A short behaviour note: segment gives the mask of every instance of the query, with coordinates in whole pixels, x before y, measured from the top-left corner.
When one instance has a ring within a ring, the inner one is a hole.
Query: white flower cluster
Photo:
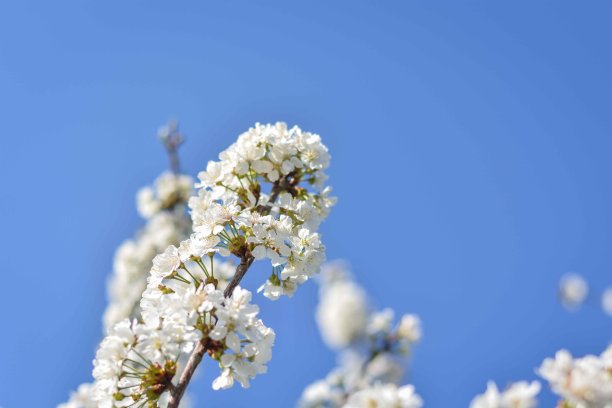
[[[157,212],[150,214],[146,224],[136,235],[134,239],[125,240],[117,250],[115,254],[113,272],[109,281],[108,290],[109,303],[103,317],[105,332],[118,322],[126,318],[135,319],[140,319],[140,312],[139,303],[146,286],[153,259],[158,253],[162,252],[170,245],[177,245],[190,235],[191,223],[186,208],[189,195],[185,185],[191,178],[185,175],[175,175],[171,173],[163,173],[155,182],[155,190],[157,195],[169,203],[168,197],[173,197],[172,206],[159,207]],[[214,266],[220,289],[224,288],[228,280],[232,278],[236,266],[231,262],[222,262],[215,259]],[[145,187],[141,192],[151,188]],[[171,182],[174,177],[177,182]]]
[[[325,265],[322,271],[321,278],[320,300],[316,314],[317,321],[322,337],[331,348],[345,348],[358,345],[365,342],[374,348],[382,343],[387,342],[385,351],[407,352],[410,345],[420,340],[421,334],[420,321],[417,316],[409,314],[404,315],[396,326],[393,325],[394,313],[392,309],[385,309],[381,311],[372,311],[365,291],[351,279],[346,263],[336,260]]]
[[[364,334],[368,322],[369,308],[365,291],[352,280],[344,279],[328,285],[322,285],[320,300],[315,314],[323,340],[332,348],[344,348],[361,338]]]
[[[377,383],[360,389],[349,395],[344,394],[339,386],[332,386],[329,379],[315,382],[305,389],[300,404],[301,407],[323,408],[333,407],[352,408],[419,408],[424,404],[421,398],[415,391],[414,386],[410,385],[406,385],[401,387],[391,383]]]
[[[143,218],[148,219],[164,210],[172,209],[179,204],[183,204],[187,202],[192,194],[193,188],[193,181],[190,176],[181,174],[175,174],[171,172],[163,172],[155,181],[153,186],[147,186],[142,188],[137,195],[137,207],[139,212]]]
[[[470,408],[532,408],[537,406],[537,401],[536,397],[540,390],[540,384],[536,380],[530,383],[523,381],[512,384],[504,390],[500,392],[495,383],[488,382],[486,392],[475,397],[470,404]]]
[[[109,303],[104,314],[104,325],[106,331],[119,321],[125,318],[139,318],[138,306],[142,293],[146,286],[146,279],[151,268],[153,257],[169,245],[176,244],[187,237],[191,225],[186,215],[185,208],[178,207],[172,210],[160,212],[152,216],[142,230],[138,233],[134,239],[126,240],[117,250],[115,255],[113,273],[109,281],[108,290]]]
[[[178,248],[171,246],[154,259],[150,277],[141,302],[143,319],[148,326],[174,334],[178,332],[193,333],[192,341],[205,340],[207,352],[215,359],[219,360],[222,368],[222,375],[213,382],[213,389],[227,388],[231,387],[235,378],[244,387],[248,387],[250,378],[265,371],[265,365],[271,357],[271,349],[275,335],[273,330],[264,326],[261,320],[257,320],[258,307],[250,303],[252,293],[237,286],[229,298],[225,298],[223,293],[218,287],[217,273],[213,256],[218,250],[219,238],[212,236],[200,241],[193,235],[189,240],[183,241]],[[178,344],[180,339],[163,338],[159,340],[159,344]]]
[[[374,386],[360,390],[350,396],[344,408],[362,408],[366,407],[371,408],[418,408],[422,407],[423,403],[422,399],[417,395],[413,386],[409,385],[398,387],[394,384],[376,384]]]
[[[137,197],[138,209],[147,221],[144,227],[131,239],[125,241],[120,245],[115,254],[113,272],[109,280],[108,289],[109,303],[103,315],[104,331],[108,332],[119,322],[125,319],[140,319],[139,303],[155,256],[169,245],[178,243],[187,237],[191,228],[191,223],[186,210],[187,202],[192,190],[193,180],[188,176],[165,172],[154,181],[154,188],[148,187],[141,189]],[[97,403],[91,399],[93,384],[85,383],[80,385],[77,391],[71,394],[70,400],[59,407],[68,408],[83,408],[98,407]],[[145,204],[143,197],[150,195],[158,200],[156,205]],[[218,269],[233,272],[233,267],[230,263],[220,265]]]
[[[249,387],[249,380],[259,374],[266,372],[266,364],[271,360],[271,349],[276,335],[273,330],[264,326],[261,320],[256,319],[258,309],[256,305],[249,304],[251,297],[251,292],[237,287],[234,291],[232,297],[225,302],[225,307],[217,309],[215,315],[218,319],[210,336],[213,340],[220,341],[224,340],[227,348],[220,357],[220,365],[223,369],[221,374],[213,383],[213,390],[224,389],[231,387],[235,379],[245,388]]]
[[[146,279],[151,268],[153,257],[170,245],[177,244],[187,237],[192,227],[186,209],[187,203],[193,190],[193,181],[191,176],[164,172],[155,181],[153,187],[145,187],[140,190],[137,196],[138,209],[140,213],[147,221],[143,229],[137,233],[134,239],[126,240],[117,250],[115,255],[113,272],[108,285],[109,304],[104,314],[104,321],[105,331],[124,318],[140,318],[138,305],[143,291],[146,286]]]
[[[548,381],[552,390],[564,399],[567,407],[578,408],[612,408],[612,346],[609,346],[600,356],[588,355],[582,358],[575,358],[566,350],[561,350],[557,352],[554,358],[549,358],[544,361],[538,371],[539,375]]]
[[[329,155],[319,136],[303,131],[296,127],[289,129],[282,122],[274,125],[257,125],[240,136],[236,142],[219,155],[221,161],[208,163],[207,169],[198,175],[200,180],[198,196],[190,199],[189,205],[191,209],[195,239],[201,240],[213,235],[221,238],[220,255],[234,254],[240,258],[270,259],[273,268],[271,276],[260,289],[269,299],[276,299],[283,295],[292,295],[298,286],[318,271],[325,255],[325,249],[316,230],[335,202],[329,195],[331,187],[323,187],[327,177],[323,171],[329,164]]]
[[[407,314],[403,316],[398,324],[393,325],[394,313],[389,309],[373,313],[363,289],[350,279],[346,266],[343,262],[333,262],[324,266],[321,277],[320,301],[317,310],[317,322],[323,338],[330,347],[340,349],[340,364],[323,380],[318,381],[306,388],[298,406],[305,408],[370,406],[375,407],[420,407],[422,403],[412,386],[397,387],[404,375],[403,358],[408,354],[412,344],[421,338],[420,320],[416,316]]]
[[[248,387],[250,378],[267,370],[265,365],[270,359],[275,335],[273,330],[266,327],[257,317],[258,307],[250,303],[251,295],[249,291],[237,287],[230,298],[225,298],[223,292],[210,283],[205,285],[197,276],[194,281],[186,282],[178,275],[159,282],[164,291],[157,304],[159,313],[155,316],[149,312],[154,302],[149,301],[147,307],[143,307],[145,323],[131,322],[126,319],[118,323],[100,345],[94,363],[94,388],[91,398],[101,407],[126,407],[137,402],[154,406],[164,405],[164,398],[168,397],[166,392],[173,387],[172,381],[180,370],[178,362],[192,351],[196,342],[203,341],[210,356],[219,361],[223,372],[213,383],[213,389],[230,388],[236,379],[244,387]],[[156,267],[161,261],[162,255],[156,258]]]
[[[126,407],[136,403],[143,403],[149,400],[157,401],[159,397],[167,388],[169,383],[176,373],[177,367],[178,349],[171,356],[168,350],[161,350],[155,347],[155,341],[147,341],[138,337],[145,332],[143,325],[135,321],[131,323],[127,318],[114,326],[102,342],[97,352],[94,362],[93,376],[95,380],[92,398],[100,408]],[[192,347],[193,343],[186,340],[185,347]]]
[[[558,407],[567,408],[612,408],[612,344],[600,356],[588,355],[582,358],[575,358],[566,350],[561,350],[557,352],[554,358],[546,358],[536,372],[544,379],[548,381],[551,390],[562,399]],[[530,408],[538,406],[536,397],[540,390],[540,384],[536,381],[529,383],[523,381],[513,384],[501,393],[493,382],[489,382],[485,393],[476,397],[469,408]]]
[[[316,229],[335,201],[329,197],[330,187],[323,188],[329,156],[319,136],[280,124],[258,125],[239,137],[238,141],[220,155],[221,162],[208,162],[207,170],[200,173],[199,196],[189,199],[193,225],[193,234],[177,246],[171,245],[155,257],[140,303],[142,322],[125,320],[116,324],[101,344],[95,361],[93,398],[102,406],[128,406],[135,403],[161,404],[174,386],[173,380],[180,369],[178,362],[198,346],[220,363],[221,374],[213,383],[213,389],[230,388],[235,381],[248,388],[250,379],[266,371],[275,335],[258,317],[258,307],[250,303],[252,293],[237,286],[244,273],[255,259],[269,258],[272,262],[272,274],[263,287],[265,296],[276,298],[282,294],[292,295],[298,285],[317,272],[325,254]],[[168,201],[184,199],[183,193],[169,194],[164,182],[156,183],[156,192],[142,194],[146,214],[158,208],[166,208]],[[215,255],[225,256],[234,255],[240,259],[236,275],[223,293]]]

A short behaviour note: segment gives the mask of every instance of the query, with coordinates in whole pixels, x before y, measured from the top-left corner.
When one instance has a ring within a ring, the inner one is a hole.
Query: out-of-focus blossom
[[[611,316],[612,316],[612,287],[609,287],[603,292],[601,300],[601,305],[604,312]]]
[[[537,404],[536,397],[541,388],[539,382],[535,381],[530,383],[523,381],[512,384],[503,391],[499,391],[495,383],[491,382],[487,383],[487,390],[482,394],[475,397],[470,404],[470,408],[534,408]]]
[[[584,357],[574,359],[567,350],[559,350],[554,357],[545,359],[537,373],[549,382],[551,390],[563,398],[571,407],[584,408],[612,408],[612,346],[609,346],[600,356],[588,355]]]
[[[399,387],[393,384],[377,384],[372,387],[366,388],[357,392],[351,396],[343,408],[420,408],[423,404],[422,400],[418,394],[416,394],[414,386],[410,385]]]
[[[574,273],[570,273],[563,276],[560,281],[559,288],[559,295],[562,303],[568,308],[573,309],[581,305],[588,295],[589,290],[588,285],[584,278],[579,275]]]
[[[422,406],[422,401],[411,385],[400,386],[405,373],[405,361],[413,343],[419,340],[422,332],[419,317],[409,314],[403,315],[398,323],[394,324],[395,312],[391,309],[373,310],[364,289],[352,280],[346,262],[334,261],[323,266],[320,278],[320,298],[316,317],[322,337],[329,346],[339,350],[338,366],[323,379],[315,382],[305,389],[298,404],[299,408],[353,408],[357,407],[390,408],[414,408]]]
[[[320,331],[323,338],[330,347],[337,348],[346,347],[354,341],[363,336],[368,317],[368,305],[367,298],[364,291],[352,281],[336,281],[330,285],[322,287],[321,292],[321,299],[317,309],[316,316]]]

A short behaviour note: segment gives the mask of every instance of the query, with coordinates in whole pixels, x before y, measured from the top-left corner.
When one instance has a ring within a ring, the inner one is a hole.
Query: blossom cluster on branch
[[[234,253],[238,258],[269,259],[272,266],[272,273],[260,289],[269,299],[277,299],[282,295],[292,295],[300,284],[317,272],[325,257],[325,249],[317,232],[320,223],[328,214],[336,199],[330,196],[331,188],[324,186],[327,178],[323,170],[329,166],[329,155],[319,136],[301,130],[296,127],[289,129],[281,122],[274,125],[257,125],[239,137],[236,143],[220,154],[220,161],[209,161],[206,170],[197,175],[200,180],[198,195],[190,199],[194,232],[192,242],[212,236],[220,237],[218,251],[223,257]]]
[[[561,350],[556,353],[554,358],[546,358],[536,372],[540,377],[548,382],[548,388],[560,398],[559,408],[612,408],[612,344],[600,356],[588,355],[582,358],[575,358],[566,350]],[[520,381],[510,385],[501,391],[493,382],[489,382],[484,393],[475,397],[469,408],[532,408],[538,406],[537,397],[541,390],[541,384],[537,381],[528,382]],[[583,277],[574,273],[563,275],[559,283],[559,298],[562,304],[570,310],[575,310],[585,302],[589,295],[589,285]],[[606,289],[602,295],[601,301],[603,310],[608,314],[612,314],[612,289]]]
[[[276,299],[282,295],[291,296],[299,286],[316,273],[325,258],[325,249],[316,230],[335,202],[325,184],[327,177],[324,172],[329,163],[329,155],[319,136],[277,123],[273,125],[257,125],[243,134],[198,176],[197,194],[188,200],[192,223],[192,234],[177,245],[169,245],[155,257],[139,305],[140,319],[129,320],[134,311],[110,328],[95,356],[92,387],[87,387],[92,405],[102,407],[177,407],[194,372],[205,353],[219,362],[220,374],[213,383],[213,389],[230,388],[236,380],[245,388],[257,374],[265,372],[276,333],[258,318],[258,307],[251,302],[252,293],[238,285],[254,260],[269,259],[272,271],[260,288],[269,299]],[[168,188],[165,177],[160,178],[155,188],[141,191],[138,198],[140,212],[148,218],[185,200],[189,195],[188,182],[173,174],[178,188]],[[215,266],[219,260],[234,256],[239,260],[230,281],[224,285]],[[144,262],[144,255],[136,268],[122,268],[114,279],[127,283]],[[127,306],[105,319],[111,324],[121,314],[127,315]],[[128,296],[117,296],[127,302]]]
[[[155,256],[169,245],[176,244],[187,237],[191,228],[191,221],[186,211],[187,203],[193,188],[193,179],[187,175],[164,172],[157,178],[152,186],[143,187],[137,194],[137,210],[146,221],[143,228],[138,231],[134,237],[123,242],[116,251],[111,275],[108,286],[108,296],[109,302],[103,316],[104,332],[109,334],[116,324],[126,319],[142,322],[139,304],[142,294],[147,284],[147,278]],[[69,401],[64,404],[60,404],[59,408],[91,408],[100,406],[93,398],[94,385],[90,383],[83,383],[72,394]],[[230,262],[217,265],[217,270],[225,272],[221,274],[224,280],[230,279],[234,269]]]
[[[537,371],[538,375],[548,382],[550,390],[560,398],[559,408],[612,408],[612,344],[600,356],[590,355],[580,358],[575,358],[566,350],[559,350],[554,357],[545,359]],[[475,397],[470,406],[472,408],[530,408],[538,406],[536,398],[541,388],[540,383],[536,381],[529,383],[523,381],[511,384],[504,391],[499,391],[496,385],[490,382],[485,393]]]
[[[422,406],[422,401],[412,385],[399,386],[404,376],[405,360],[409,353],[413,344],[421,339],[420,320],[416,315],[404,314],[398,323],[394,324],[394,313],[390,308],[379,311],[373,310],[364,289],[352,280],[346,264],[339,260],[326,265],[322,270],[321,277],[320,299],[316,315],[319,328],[323,339],[332,348],[339,351],[339,366],[330,372],[324,379],[317,381],[306,388],[299,403],[300,408],[341,408],[374,407],[417,408]]]
[[[300,285],[319,273],[326,256],[318,229],[336,202],[326,182],[330,156],[319,136],[284,124],[254,125],[199,173],[197,182],[180,172],[178,150],[183,141],[175,121],[159,131],[169,156],[171,171],[162,173],[151,187],[142,188],[137,195],[138,210],[147,223],[133,238],[124,242],[116,252],[113,271],[108,287],[109,304],[104,316],[105,335],[93,361],[93,382],[82,384],[60,408],[183,408],[187,405],[186,390],[200,362],[207,356],[216,361],[220,371],[212,383],[213,390],[228,389],[236,383],[248,388],[252,379],[266,371],[277,334],[261,320],[251,292],[240,283],[255,260],[267,260],[271,271],[262,278],[258,291],[271,300],[293,295]],[[338,353],[338,365],[326,377],[307,386],[297,404],[301,408],[421,408],[424,402],[412,385],[402,385],[406,372],[406,361],[414,344],[422,337],[419,317],[406,313],[396,320],[392,309],[375,310],[365,290],[354,281],[345,263],[334,262],[324,265],[320,277],[320,299],[315,316],[324,342]],[[565,349],[543,362],[537,372],[560,398],[559,408],[612,408],[612,345],[600,355],[574,359]],[[520,381],[501,389],[490,381],[484,393],[473,398],[470,408],[536,408],[541,383]],[[588,284],[573,274],[561,280],[560,295],[565,305],[574,309],[588,297]],[[612,290],[608,289],[601,298],[605,311],[612,310]]]
[[[539,382],[535,381],[531,382],[522,381],[510,384],[506,389],[500,391],[495,383],[490,381],[488,382],[486,391],[482,394],[476,396],[470,404],[470,408],[532,408],[537,406],[537,396],[540,391],[541,386]]]
[[[187,237],[191,228],[191,223],[186,212],[186,207],[193,185],[192,177],[165,172],[157,178],[152,188],[148,186],[141,189],[137,195],[138,211],[147,221],[145,226],[138,232],[134,238],[124,241],[116,251],[113,270],[109,283],[108,291],[109,303],[104,314],[104,325],[106,332],[124,318],[138,318],[140,314],[138,305],[143,291],[146,287],[146,279],[151,268],[153,257],[170,245],[178,243]]]
[[[544,361],[538,370],[539,375],[549,382],[552,391],[563,398],[564,407],[570,408],[612,408],[612,346],[609,346],[600,356],[590,355],[580,358],[575,358],[566,350],[561,350],[557,352],[554,358],[549,358]]]

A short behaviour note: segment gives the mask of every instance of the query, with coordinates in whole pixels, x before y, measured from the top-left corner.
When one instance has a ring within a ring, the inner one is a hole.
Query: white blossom
[[[366,329],[367,333],[371,336],[386,335],[391,332],[393,321],[395,314],[392,309],[387,308],[380,311],[376,311],[370,315],[368,320]]]
[[[530,383],[523,381],[512,384],[504,390],[500,392],[494,382],[488,382],[486,392],[475,397],[470,404],[470,408],[534,408],[537,404],[536,397],[540,390],[540,384],[536,380]]]
[[[584,357],[574,359],[567,350],[559,350],[554,358],[546,358],[538,370],[538,374],[549,382],[551,390],[578,408],[608,408],[612,407],[612,353],[612,346],[609,346],[600,356],[588,355]]]
[[[612,316],[612,286],[611,288],[607,288],[603,293],[601,299],[601,305],[604,312],[611,316]]]
[[[168,388],[178,369],[176,362],[181,355],[189,355],[197,341],[206,341],[208,353],[220,363],[221,375],[213,383],[213,389],[230,388],[236,380],[244,387],[249,387],[249,381],[257,375],[266,372],[266,365],[270,359],[275,336],[274,331],[266,326],[257,317],[258,307],[250,303],[252,293],[239,287],[235,288],[231,297],[225,298],[222,291],[216,288],[214,284],[204,284],[195,277],[196,281],[186,282],[172,278],[164,278],[158,288],[156,301],[143,301],[142,305],[145,324],[123,320],[113,327],[99,348],[94,363],[94,399],[101,407],[122,406],[120,401],[139,401],[140,397],[147,401],[160,399]],[[150,294],[155,290],[150,287],[146,289]],[[174,251],[168,251],[171,257]]]
[[[189,229],[189,221],[186,217],[184,209],[155,214],[147,222],[144,228],[138,233],[134,239],[125,241],[116,251],[113,272],[108,287],[109,304],[104,314],[104,323],[106,331],[119,321],[127,317],[139,317],[138,303],[146,286],[147,277],[151,268],[153,257],[171,244],[176,244],[186,237]]]
[[[588,295],[588,284],[580,275],[572,273],[563,276],[559,284],[559,292],[562,303],[570,309],[575,308],[582,304]]]
[[[155,180],[154,186],[150,187],[148,186],[141,189],[137,195],[137,204],[138,210],[143,218],[148,219],[163,210],[174,208],[179,203],[186,203],[191,195],[193,187],[193,182],[191,177],[187,175],[177,174],[169,172],[165,172]]]
[[[334,407],[338,407],[342,404],[344,397],[342,390],[340,388],[332,386],[327,380],[320,380],[310,385],[304,390],[300,400],[299,407],[302,408],[313,408]]]
[[[359,391],[352,395],[344,406],[344,408],[420,408],[424,404],[412,385],[406,385],[398,388],[395,384],[377,384],[373,386]]]
[[[336,348],[345,347],[363,336],[368,318],[368,311],[369,307],[365,293],[360,287],[351,281],[341,281],[322,288],[320,301],[316,313],[317,322],[322,336],[325,342],[331,347]]]
[[[374,352],[366,352],[365,354],[361,348],[350,348],[343,351],[339,356],[338,360],[339,364],[333,372],[336,377],[340,378],[344,388],[348,393],[352,393],[360,389],[365,388],[378,383],[391,383],[399,385],[404,376],[406,361],[398,354],[391,351],[387,351],[374,345]]]
[[[56,408],[98,408],[97,404],[92,398],[93,385],[89,383],[83,383],[78,387],[76,392],[72,392],[69,399],[66,403],[59,404]]]
[[[420,340],[422,335],[421,323],[419,317],[415,315],[411,314],[406,314],[402,316],[402,317],[396,331],[398,338],[405,340],[412,343]]]

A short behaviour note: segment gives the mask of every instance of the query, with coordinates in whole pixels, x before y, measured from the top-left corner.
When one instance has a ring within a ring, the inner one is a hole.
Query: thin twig
[[[197,367],[202,360],[207,350],[206,345],[206,339],[204,338],[197,343],[181,375],[178,383],[170,389],[170,398],[167,408],[177,408],[184,393]],[[237,267],[234,276],[224,291],[225,298],[231,297],[234,290],[238,285],[250,267],[254,260],[253,256],[249,253],[242,256],[240,264]]]
[[[300,178],[293,172],[274,182],[270,193],[269,204],[265,206],[259,206],[258,209],[262,214],[269,214],[272,209],[272,204],[277,200],[280,193],[284,191],[288,192],[293,195],[297,194],[296,193],[296,186],[300,183]]]
[[[170,408],[178,408],[179,404],[190,381],[196,369],[200,363],[206,351],[206,347],[204,341],[200,340],[196,345],[182,373],[178,384],[170,388],[170,398],[167,407]]]
[[[169,158],[171,171],[175,174],[180,174],[180,162],[178,153],[178,149],[184,141],[184,137],[178,130],[178,122],[174,121],[170,121],[167,125],[161,128],[159,136],[165,148]]]
[[[238,286],[240,282],[253,262],[255,258],[249,254],[242,257],[240,264],[237,266],[236,271],[232,279],[228,284],[224,291],[224,295],[226,298],[231,297],[236,286]]]
[[[199,365],[207,351],[206,342],[205,338],[197,343],[187,362],[184,370],[181,375],[178,383],[169,389],[170,397],[167,408],[178,408],[181,399],[198,365]],[[232,296],[234,290],[239,284],[254,261],[254,258],[248,250],[242,254],[240,263],[237,267],[234,275],[232,279],[228,284],[224,291],[224,295],[227,299]],[[292,177],[287,176],[280,181],[273,184],[269,202],[274,203],[277,199],[280,193],[285,190],[292,192],[299,180]]]

